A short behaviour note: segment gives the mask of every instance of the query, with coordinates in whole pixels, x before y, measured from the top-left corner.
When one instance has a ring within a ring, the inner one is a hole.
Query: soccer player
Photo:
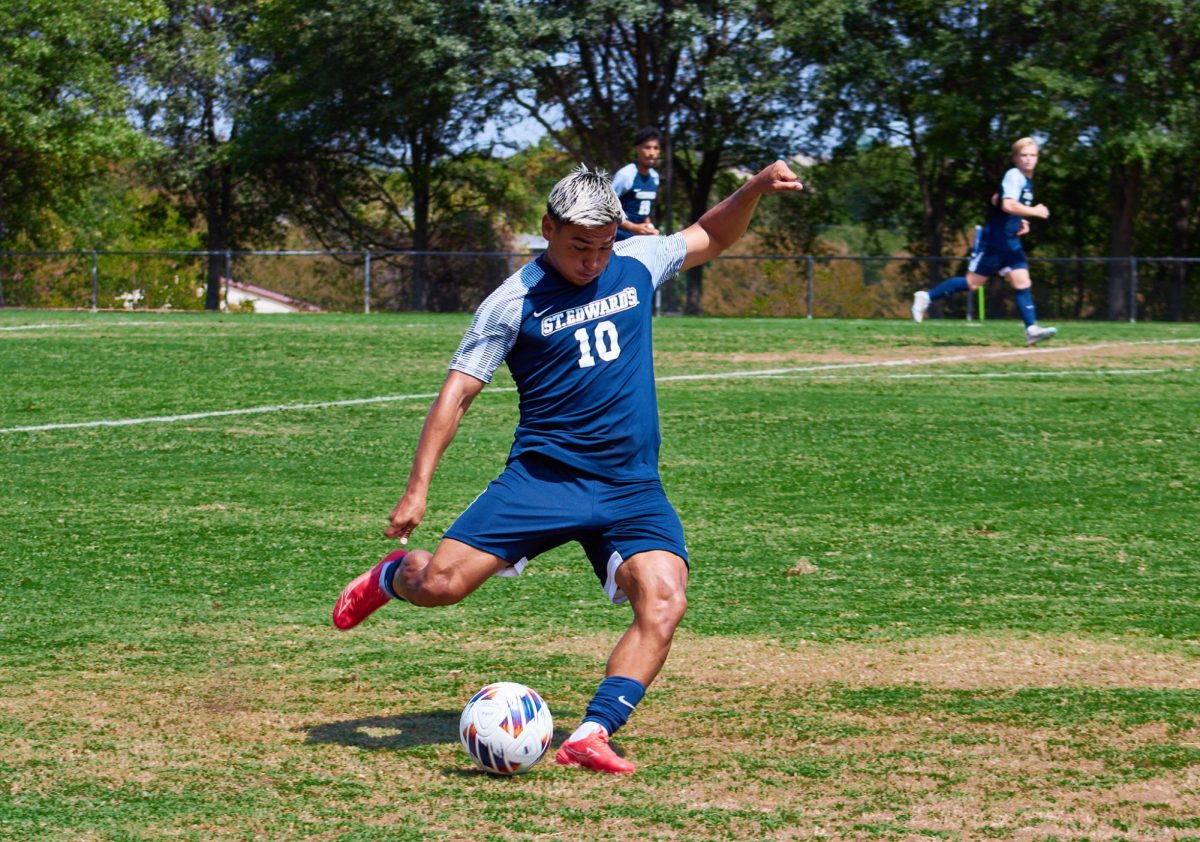
[[[1014,166],[1004,175],[999,192],[999,201],[991,204],[982,237],[982,248],[972,255],[966,275],[949,278],[929,291],[920,290],[915,293],[912,308],[913,321],[921,323],[932,302],[944,297],[964,291],[974,291],[985,283],[990,275],[998,273],[1006,277],[1013,288],[1014,298],[1025,327],[1026,343],[1033,345],[1054,336],[1058,330],[1052,327],[1041,327],[1037,324],[1027,260],[1019,240],[1029,229],[1029,218],[1047,219],[1050,213],[1044,204],[1033,205],[1032,176],[1038,161],[1039,150],[1037,142],[1027,137],[1017,140],[1012,147]]]
[[[655,235],[659,233],[652,220],[660,180],[658,172],[653,168],[658,162],[661,154],[661,134],[657,129],[648,127],[639,131],[634,139],[636,160],[617,171],[613,177],[612,185],[620,200],[624,217],[619,223],[616,237],[618,241],[637,235]]]
[[[664,494],[658,466],[660,439],[651,343],[653,291],[668,278],[719,255],[743,235],[762,195],[802,191],[796,175],[781,160],[762,170],[684,230],[672,236],[638,236],[614,245],[622,208],[606,174],[581,166],[553,187],[542,222],[547,251],[507,279],[482,303],[449,366],[448,375],[426,418],[403,495],[391,512],[385,534],[405,544],[424,517],[431,480],[465,413],[502,363],[506,363],[519,392],[519,420],[505,469],[450,527],[433,551],[395,549],[344,589],[333,608],[334,625],[350,629],[393,598],[423,607],[457,603],[494,575],[518,575],[538,555],[570,541],[579,542],[610,602],[632,606],[632,622],[617,643],[580,727],[561,745],[555,761],[608,773],[632,773],[634,764],[614,753],[607,740],[625,723],[666,660],[676,627],[684,615],[689,567],[681,521]]]

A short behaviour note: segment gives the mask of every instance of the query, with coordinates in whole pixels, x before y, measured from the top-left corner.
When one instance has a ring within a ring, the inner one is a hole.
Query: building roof
[[[247,295],[256,297],[271,301],[306,312],[319,312],[321,308],[316,305],[277,291],[232,279],[226,279],[227,288],[240,291]]]

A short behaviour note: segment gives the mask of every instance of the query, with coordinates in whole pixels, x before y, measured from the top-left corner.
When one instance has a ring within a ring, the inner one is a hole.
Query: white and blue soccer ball
[[[475,763],[488,772],[505,775],[513,775],[527,772],[545,753],[553,738],[553,720],[548,706],[534,690],[517,682],[498,682],[482,687],[467,703],[460,717],[459,732],[464,747]]]

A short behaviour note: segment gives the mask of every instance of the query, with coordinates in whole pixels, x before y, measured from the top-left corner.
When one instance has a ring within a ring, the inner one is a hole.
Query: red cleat
[[[564,742],[560,747],[554,761],[560,765],[577,765],[597,771],[616,774],[631,773],[635,771],[635,765],[617,755],[609,745],[607,735],[602,731],[597,731],[592,734],[577,740]]]
[[[368,571],[359,576],[346,586],[340,595],[333,610],[333,623],[338,629],[347,630],[359,624],[391,598],[379,585],[379,579],[382,567],[387,563],[405,556],[407,550],[395,550],[387,555]]]

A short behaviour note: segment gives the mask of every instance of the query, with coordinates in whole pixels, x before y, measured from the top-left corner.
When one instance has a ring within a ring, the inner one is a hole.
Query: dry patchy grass
[[[80,670],[47,675],[0,699],[0,715],[24,723],[27,736],[6,743],[5,757],[16,772],[4,787],[14,800],[98,784],[121,797],[183,797],[199,787],[216,803],[258,799],[272,810],[289,810],[291,825],[276,824],[251,810],[198,818],[188,826],[202,838],[338,838],[355,825],[366,835],[419,826],[431,838],[595,838],[586,818],[600,804],[629,806],[604,829],[612,840],[873,838],[1046,839],[1171,839],[1200,833],[1200,767],[1120,769],[1120,758],[1159,746],[1200,746],[1197,726],[1181,732],[1157,720],[1128,728],[1109,722],[980,718],[931,703],[926,709],[826,703],[840,691],[1008,692],[1030,688],[1199,689],[1200,671],[1188,656],[1126,642],[1056,637],[997,639],[942,637],[896,643],[782,646],[774,641],[706,638],[682,633],[664,673],[617,743],[642,766],[639,775],[620,781],[542,762],[532,774],[513,781],[495,780],[471,770],[453,731],[458,710],[474,679],[449,673],[441,696],[418,694],[388,677],[332,670],[305,672],[302,658],[255,666],[231,664],[202,677]],[[573,654],[580,670],[567,699],[549,699],[566,710],[581,710],[613,641],[589,637],[544,641],[541,652]],[[528,801],[538,828],[517,829],[479,805],[518,795]],[[143,838],[172,838],[180,828],[148,823]],[[289,640],[321,639],[327,632],[287,629]],[[557,742],[574,723],[560,720]],[[464,652],[485,644],[464,639]]]
[[[658,366],[663,372],[736,371],[742,370],[819,367],[875,363],[890,369],[901,363],[941,361],[1006,368],[1036,365],[1038,369],[1058,370],[1107,368],[1124,369],[1143,367],[1193,367],[1200,356],[1200,345],[1193,343],[1115,342],[1111,343],[1073,344],[1067,335],[1059,342],[1030,348],[1007,342],[980,342],[969,346],[890,343],[874,347],[867,345],[852,352],[804,349],[792,351],[740,352],[674,351],[657,353]]]

